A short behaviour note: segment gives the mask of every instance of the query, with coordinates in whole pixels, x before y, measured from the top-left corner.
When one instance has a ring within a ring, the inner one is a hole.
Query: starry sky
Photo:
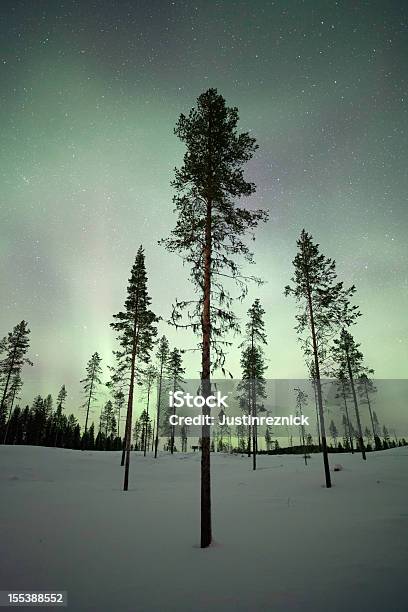
[[[241,317],[258,296],[266,309],[269,378],[301,378],[307,374],[294,331],[295,304],[282,293],[290,278],[296,238],[304,226],[313,235],[325,254],[336,259],[340,279],[357,286],[356,300],[364,314],[354,331],[368,362],[379,378],[406,378],[408,361],[407,116],[406,60],[408,56],[408,6],[403,2],[379,1],[141,0],[126,1],[18,0],[1,2],[1,34],[0,79],[1,121],[0,166],[1,336],[24,317],[32,330],[30,355],[35,365],[25,371],[24,399],[28,402],[35,393],[56,393],[63,382],[67,387],[72,411],[81,403],[79,382],[91,353],[99,351],[106,367],[115,344],[109,322],[123,304],[127,280],[139,244],[144,244],[153,309],[165,319],[175,298],[190,295],[188,273],[177,256],[168,254],[157,243],[174,225],[171,182],[174,167],[180,164],[184,149],[172,132],[180,112],[188,112],[203,89],[216,86],[230,105],[240,108],[240,129],[250,131],[260,145],[255,157],[247,166],[246,176],[258,186],[250,204],[270,210],[270,222],[259,230],[254,247],[256,266],[248,271],[265,279],[264,287],[251,289],[248,300],[236,308]],[[181,348],[195,345],[192,337],[170,329],[163,321],[159,329]],[[199,354],[189,352],[185,362],[188,377],[199,376]],[[239,376],[238,338],[226,362],[233,375]]]

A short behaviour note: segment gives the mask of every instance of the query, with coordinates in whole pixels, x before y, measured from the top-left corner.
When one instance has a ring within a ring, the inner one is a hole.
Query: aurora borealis
[[[113,314],[122,308],[128,275],[139,244],[144,245],[153,310],[166,320],[175,297],[189,296],[188,269],[156,243],[174,227],[171,179],[184,151],[172,131],[180,112],[187,113],[202,90],[216,86],[231,106],[239,106],[241,128],[255,136],[260,147],[245,174],[257,184],[257,192],[247,204],[270,210],[270,222],[256,234],[254,272],[267,282],[260,289],[251,288],[247,301],[236,308],[243,316],[256,296],[266,308],[268,373],[269,378],[300,378],[307,375],[294,330],[295,304],[283,296],[283,289],[291,277],[296,238],[304,226],[313,235],[326,255],[336,259],[340,281],[357,286],[356,300],[364,314],[353,332],[377,378],[406,378],[408,361],[407,120],[406,59],[408,55],[408,8],[404,2],[262,1],[105,1],[28,1],[2,2],[1,99],[2,114],[1,171],[1,337],[23,318],[30,322],[32,368],[25,371],[23,396],[27,403],[34,394],[56,393],[65,382],[72,411],[80,404],[80,381],[89,356],[97,350],[108,364],[115,337],[109,326]],[[193,339],[160,323],[160,331],[179,347],[193,346]],[[191,352],[186,362],[187,375],[198,376],[199,357]],[[226,364],[239,377],[239,350],[233,348]]]

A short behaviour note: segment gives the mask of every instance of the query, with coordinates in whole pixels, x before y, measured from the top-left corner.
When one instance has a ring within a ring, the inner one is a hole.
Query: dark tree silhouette
[[[372,428],[372,434],[376,450],[378,450],[378,444],[377,440],[376,431],[371,404],[370,396],[377,392],[377,388],[375,386],[373,381],[369,378],[368,374],[372,375],[375,371],[371,369],[366,372],[364,372],[358,377],[357,384],[358,393],[360,398],[361,402],[367,404],[369,412],[370,420]]]
[[[175,179],[172,184],[176,191],[174,200],[178,217],[175,229],[164,243],[168,251],[181,253],[185,262],[191,267],[191,279],[196,289],[198,299],[175,303],[171,321],[178,326],[188,326],[201,337],[201,392],[205,399],[211,394],[211,372],[218,367],[224,368],[225,358],[225,333],[238,330],[237,319],[231,308],[233,298],[226,288],[227,280],[239,285],[241,297],[247,293],[246,278],[242,276],[240,267],[234,257],[242,254],[248,261],[252,261],[252,255],[243,240],[246,233],[254,229],[260,221],[266,220],[266,212],[241,208],[234,205],[234,198],[254,194],[255,186],[244,179],[243,166],[252,156],[257,147],[253,138],[247,133],[237,134],[238,109],[226,107],[224,98],[214,89],[210,89],[199,96],[196,107],[191,110],[188,116],[180,115],[174,132],[187,147],[182,167],[175,172]],[[203,425],[201,441],[201,547],[208,547],[212,539],[211,514],[210,437],[209,425]],[[188,323],[181,324],[182,310],[187,311]],[[205,407],[204,414],[209,414],[209,410]]]
[[[156,426],[156,430],[154,446],[154,456],[157,458],[158,447],[160,428],[161,410],[164,376],[169,354],[169,344],[167,339],[164,335],[160,338],[158,349],[156,354],[157,362],[158,381],[157,398]]]
[[[25,364],[34,365],[26,356],[29,346],[29,336],[30,332],[27,322],[23,320],[13,328],[11,332],[0,341],[0,381],[2,388],[2,392],[0,408],[0,425],[4,424],[6,419],[7,399],[11,399],[9,394],[11,383],[16,383],[17,377],[21,377],[22,368]]]
[[[151,427],[151,420],[149,416],[150,399],[153,386],[157,378],[157,371],[154,366],[150,365],[143,372],[143,379],[142,383],[146,392],[146,414],[144,436],[143,452],[145,457],[147,452],[148,442],[148,428]]]
[[[266,369],[264,356],[262,346],[267,344],[263,317],[265,312],[260,303],[259,299],[256,299],[248,311],[248,320],[245,327],[245,339],[240,345],[243,349],[241,357],[242,379],[240,386],[244,392],[248,394],[248,414],[253,417],[257,417],[258,407],[258,399],[266,399],[266,390],[264,374]],[[252,427],[252,444],[253,470],[256,470],[256,466],[258,447],[257,423],[255,421]]]
[[[318,244],[313,244],[312,236],[303,229],[297,242],[298,252],[293,262],[295,272],[292,278],[292,286],[286,286],[284,295],[293,295],[299,305],[299,311],[296,316],[297,322],[296,330],[299,336],[303,341],[303,349],[307,362],[312,358],[314,367],[313,371],[316,387],[319,410],[320,427],[326,486],[331,487],[330,469],[328,459],[321,381],[321,366],[326,354],[328,342],[338,330],[340,326],[352,324],[359,315],[357,307],[350,305],[350,299],[356,290],[354,286],[344,290],[343,283],[337,281],[335,262],[320,253]]]
[[[173,393],[180,389],[183,382],[183,374],[186,372],[182,365],[182,355],[180,349],[174,348],[170,353],[168,358],[166,372],[168,380],[169,379],[171,387]],[[170,431],[170,451],[172,455],[174,451],[175,435],[175,425],[172,425]],[[171,411],[174,416],[176,413],[176,409],[173,402],[173,407]]]
[[[3,443],[6,444],[9,430],[10,421],[15,401],[18,400],[19,393],[23,385],[23,383],[21,379],[20,372],[16,372],[13,377],[9,386],[9,390],[6,397],[5,403],[5,407],[8,407],[8,411],[7,422],[5,428],[4,434]]]
[[[86,408],[86,415],[84,431],[84,443],[86,443],[86,438],[88,426],[89,415],[91,404],[96,397],[98,386],[101,382],[100,377],[102,373],[101,363],[102,359],[96,351],[87,363],[86,370],[86,375],[84,379],[80,381],[83,386],[84,392],[86,397],[86,401],[84,405]]]
[[[155,326],[158,320],[156,316],[150,309],[151,299],[148,294],[144,252],[140,245],[131,273],[127,288],[127,296],[124,306],[124,310],[114,316],[115,322],[111,323],[111,327],[117,332],[120,346],[117,356],[123,370],[130,373],[129,381],[125,438],[125,460],[124,491],[128,490],[129,469],[132,426],[132,414],[137,361],[140,366],[148,362],[150,353],[152,349],[157,330]]]
[[[62,415],[67,396],[67,393],[65,385],[62,385],[57,397],[57,406],[56,410],[54,414],[53,422],[54,434],[54,446],[58,446],[58,435],[60,430],[61,420]]]
[[[361,375],[366,369],[363,364],[363,355],[359,349],[360,345],[355,343],[354,339],[350,332],[343,328],[340,334],[340,338],[334,340],[334,345],[332,351],[335,360],[341,368],[347,371],[352,394],[355,411],[357,426],[359,448],[362,454],[363,460],[366,460],[365,448],[361,423],[355,383],[355,378]]]
[[[299,388],[295,388],[296,394],[296,408],[297,416],[302,417],[303,413],[303,410],[306,405],[308,400],[308,396],[303,390]],[[307,453],[305,432],[305,428],[303,424],[300,424],[299,428],[300,434],[300,441],[303,451],[305,465],[307,465]]]
[[[341,399],[344,408],[345,430],[345,436],[349,443],[350,447],[351,453],[354,454],[354,449],[352,429],[350,418],[349,416],[348,405],[347,401],[351,395],[351,389],[349,383],[345,374],[342,368],[340,368],[335,373],[337,388],[336,396],[335,394],[336,399]]]

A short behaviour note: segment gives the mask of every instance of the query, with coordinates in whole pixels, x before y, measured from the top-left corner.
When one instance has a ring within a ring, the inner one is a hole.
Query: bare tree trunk
[[[251,455],[251,448],[252,428],[249,420],[248,429],[247,454],[249,458]],[[251,402],[251,389],[249,386],[248,391],[248,413],[249,419],[250,419],[252,415]]]
[[[134,387],[135,367],[136,360],[137,340],[137,322],[138,310],[136,305],[133,332],[133,340],[131,364],[131,373],[128,399],[127,414],[124,449],[125,453],[125,463],[124,486],[124,491],[128,491],[128,489],[130,458],[131,436],[133,402]]]
[[[146,456],[147,446],[148,445],[147,440],[148,432],[149,412],[150,390],[150,385],[149,383],[148,390],[147,402],[146,413],[146,428],[144,444],[144,456]]]
[[[126,436],[127,422],[126,420],[125,431],[125,435],[122,441],[122,448],[121,461],[121,465],[123,468],[125,461],[125,454],[126,440]]]
[[[154,457],[157,458],[159,438],[160,415],[162,383],[164,362],[162,358],[160,366],[160,373],[158,391],[157,403],[156,426],[155,446],[154,453]]]
[[[154,419],[153,421],[152,435],[152,439],[151,450],[153,452],[154,451],[155,435],[155,428],[156,424]]]
[[[257,464],[257,425],[255,420],[252,425],[253,441],[253,445],[252,454],[253,460],[252,462],[253,466],[253,470],[256,470]],[[252,407],[252,416],[257,417],[256,395],[255,382],[253,379],[251,382],[253,390]]]
[[[210,306],[211,296],[211,260],[212,238],[211,225],[212,207],[211,200],[208,200],[207,205],[205,232],[204,263],[204,284],[203,299],[202,322],[202,357],[201,390],[202,394],[205,399],[211,395],[211,355],[210,351],[211,341],[211,310]],[[201,548],[207,547],[211,544],[212,538],[211,509],[211,482],[210,459],[210,426],[205,423],[202,427],[201,457]],[[203,414],[210,417],[210,410],[206,403],[203,407]]]
[[[174,452],[175,431],[175,425],[172,425],[171,428],[170,447],[170,451],[172,455]],[[174,379],[173,384],[173,398],[176,391],[176,382]],[[173,400],[173,411],[172,413],[174,417],[176,414],[176,408]]]
[[[364,443],[361,425],[359,410],[355,388],[353,374],[351,366],[349,354],[347,348],[345,351],[350,382],[352,390],[353,399],[358,429],[359,440],[360,448],[362,455],[363,460],[366,460],[366,456]]]
[[[318,401],[317,396],[316,385],[315,380],[312,381],[314,392],[315,401],[316,415],[316,423],[317,427],[318,441],[319,451],[321,451],[321,438],[320,431],[319,416]]]
[[[84,446],[85,438],[87,431],[88,422],[90,407],[90,402],[91,404],[93,386],[94,380],[95,366],[93,366],[92,375],[91,385],[87,404],[86,420],[85,421],[84,435],[82,439],[82,443],[81,446],[82,450],[84,450]]]
[[[316,334],[315,328],[313,307],[310,287],[308,277],[308,273],[306,269],[307,285],[307,293],[310,323],[312,337],[314,361],[315,375],[320,422],[321,439],[326,485],[327,489],[331,487],[331,478],[328,457],[327,445],[325,429],[321,383],[319,359]]]

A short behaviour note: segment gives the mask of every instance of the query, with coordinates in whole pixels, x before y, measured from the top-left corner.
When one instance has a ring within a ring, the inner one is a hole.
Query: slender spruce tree
[[[128,490],[132,425],[132,417],[134,394],[134,387],[136,379],[137,369],[141,367],[148,362],[157,332],[156,324],[159,318],[150,309],[151,299],[148,293],[144,251],[141,245],[138,250],[128,283],[127,290],[127,296],[124,306],[124,310],[113,316],[115,320],[110,326],[116,331],[120,347],[117,356],[123,370],[128,372],[129,379],[125,436],[125,458],[124,491]]]
[[[115,412],[117,425],[117,435],[120,439],[120,429],[121,417],[121,413],[125,404],[125,396],[122,390],[118,389],[117,391],[114,391],[113,395]]]
[[[154,383],[156,382],[157,376],[157,370],[153,365],[149,365],[143,372],[142,377],[142,384],[144,388],[146,395],[146,418],[144,422],[145,427],[144,436],[143,452],[144,456],[146,456],[148,445],[148,428],[151,427],[151,419],[149,415],[150,401]]]
[[[29,336],[30,332],[27,322],[23,320],[13,328],[11,332],[0,341],[0,385],[2,389],[0,408],[0,423],[4,425],[6,418],[6,413],[7,407],[6,402],[12,382],[16,381],[16,377],[21,377],[22,368],[26,364],[33,365],[31,361],[26,357],[29,347]]]
[[[356,343],[352,335],[347,329],[343,328],[338,339],[334,339],[334,345],[332,348],[332,354],[336,363],[347,373],[354,405],[357,425],[357,429],[359,448],[361,452],[363,460],[366,460],[366,455],[359,409],[356,387],[356,379],[368,370],[363,363],[364,356],[359,349],[360,345]]]
[[[335,373],[336,382],[337,390],[335,398],[341,400],[344,410],[345,428],[346,426],[345,436],[349,442],[351,453],[354,454],[354,445],[353,440],[352,427],[348,407],[348,400],[351,396],[351,390],[346,376],[343,369],[340,367]]]
[[[308,396],[303,390],[299,388],[295,388],[296,394],[296,409],[297,415],[301,418],[304,412],[304,408],[308,402]],[[299,427],[300,437],[300,441],[303,451],[305,465],[307,465],[307,450],[306,443],[305,428],[302,422]]]
[[[83,438],[84,447],[87,441],[87,437],[89,414],[92,402],[94,401],[97,395],[98,386],[102,383],[100,377],[102,373],[101,364],[102,360],[97,351],[91,357],[86,366],[86,375],[84,379],[80,381],[83,386],[83,388],[86,400],[83,406],[86,408],[86,415]]]
[[[180,350],[175,347],[170,353],[168,358],[166,371],[167,377],[170,383],[173,394],[178,390],[180,390],[183,382],[183,375],[185,371],[182,364],[182,354]],[[174,453],[175,435],[175,425],[172,425],[170,431],[170,451],[172,455]],[[173,401],[172,415],[176,415],[176,409]]]
[[[367,405],[369,413],[372,430],[372,434],[376,451],[380,449],[377,448],[378,445],[376,433],[375,431],[376,429],[373,417],[373,412],[371,403],[372,401],[371,396],[378,392],[373,380],[368,376],[373,374],[374,370],[371,369],[366,372],[361,373],[357,381],[357,388],[359,397],[361,402]]]
[[[205,399],[211,394],[211,374],[218,366],[224,371],[226,339],[225,334],[239,329],[237,317],[232,310],[233,297],[228,289],[228,281],[240,288],[240,296],[246,295],[248,279],[242,275],[241,269],[235,258],[241,254],[247,261],[252,261],[252,255],[244,240],[245,235],[255,229],[259,222],[267,220],[266,212],[259,210],[251,210],[236,206],[234,199],[251,195],[255,190],[255,185],[244,180],[243,169],[245,163],[251,159],[257,147],[255,140],[247,133],[237,133],[238,109],[227,107],[223,97],[214,89],[210,89],[199,96],[196,107],[189,112],[188,116],[180,115],[174,132],[186,146],[183,165],[175,171],[175,179],[172,183],[176,193],[174,201],[178,217],[175,229],[164,243],[169,252],[181,253],[184,260],[190,267],[190,276],[195,288],[197,299],[175,303],[171,320],[177,327],[189,327],[200,336],[201,366],[201,393]],[[209,424],[202,427],[201,446],[201,548],[209,546],[212,539],[211,512],[210,437]],[[187,316],[187,323],[182,322],[182,310]],[[209,415],[209,410],[205,407],[204,414]]]
[[[297,324],[295,328],[299,336],[307,364],[313,359],[313,373],[316,387],[319,410],[320,429],[326,486],[331,488],[331,480],[328,456],[321,381],[321,368],[328,352],[329,343],[341,326],[351,325],[359,315],[357,307],[350,305],[350,299],[355,291],[355,286],[345,289],[342,282],[337,282],[335,261],[322,255],[319,250],[319,245],[314,243],[311,235],[303,229],[297,241],[298,253],[293,261],[294,273],[291,286],[286,286],[284,295],[292,295],[298,304],[299,308],[296,318]]]
[[[54,447],[58,446],[58,436],[60,432],[61,424],[61,420],[67,396],[67,391],[65,385],[62,385],[58,394],[57,399],[57,404],[55,412],[53,416],[54,442]]]
[[[167,338],[163,335],[159,341],[158,348],[156,355],[157,361],[157,399],[156,422],[156,430],[154,444],[154,457],[157,458],[159,438],[160,431],[161,413],[162,398],[164,390],[164,386],[165,382],[164,378],[170,349],[169,348],[169,344]]]
[[[248,320],[245,326],[245,337],[240,346],[244,349],[241,356],[242,380],[241,384],[248,395],[248,404],[249,402],[248,414],[255,419],[252,429],[252,459],[253,470],[256,470],[258,447],[258,438],[256,421],[258,409],[258,400],[266,398],[266,387],[264,375],[266,368],[264,355],[262,346],[267,345],[264,321],[263,319],[265,312],[261,305],[259,299],[256,299],[248,311]]]

